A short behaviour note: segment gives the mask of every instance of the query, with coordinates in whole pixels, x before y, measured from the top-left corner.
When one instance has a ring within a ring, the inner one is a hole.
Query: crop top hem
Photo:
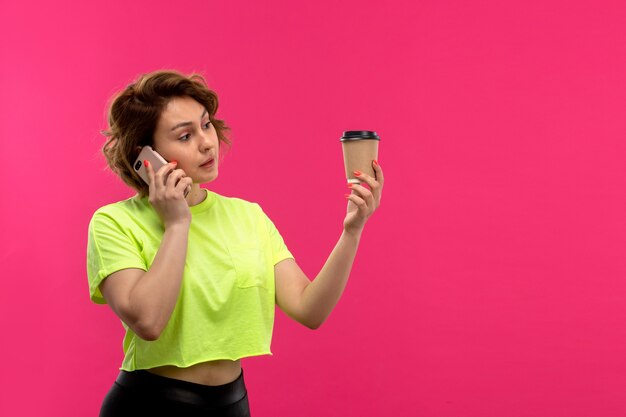
[[[238,357],[229,357],[225,356],[219,357],[214,357],[209,359],[196,361],[189,364],[183,365],[178,364],[174,363],[162,363],[147,367],[138,367],[132,368],[123,366],[118,369],[130,372],[137,370],[141,370],[150,369],[162,366],[175,366],[179,368],[188,368],[197,364],[215,361],[222,360],[226,360],[235,361],[246,358],[250,357],[263,356],[268,355],[273,356],[273,353],[269,350],[265,350],[257,353],[246,354]]]

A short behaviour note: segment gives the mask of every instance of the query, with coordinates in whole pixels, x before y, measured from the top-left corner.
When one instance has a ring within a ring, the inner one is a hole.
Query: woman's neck
[[[195,183],[191,185],[191,190],[187,196],[186,200],[189,206],[194,206],[204,201],[207,195],[207,191],[205,189],[201,188],[199,184]]]

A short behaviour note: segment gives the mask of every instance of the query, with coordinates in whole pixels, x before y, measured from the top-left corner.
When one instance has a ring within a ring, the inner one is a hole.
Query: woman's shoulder
[[[255,222],[265,217],[265,214],[259,203],[245,199],[245,198],[230,196],[216,195],[216,205],[217,210],[214,211],[217,215],[231,218],[235,218],[242,222],[244,218],[250,221]]]
[[[226,196],[218,194],[215,194],[217,202],[218,201],[224,206],[231,208],[238,208],[248,210],[254,210],[252,211],[260,210],[260,205],[256,202],[250,201],[243,198],[231,196]]]
[[[148,198],[142,198],[136,195],[127,199],[107,204],[97,209],[93,214],[92,219],[100,217],[107,217],[118,218],[121,216],[125,217],[129,216],[132,217],[139,216],[150,211],[151,208],[147,199]]]

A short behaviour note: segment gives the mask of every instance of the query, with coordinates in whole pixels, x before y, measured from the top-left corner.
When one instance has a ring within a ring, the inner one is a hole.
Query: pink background
[[[244,361],[254,416],[568,416],[626,416],[626,182],[626,117],[626,7],[623,1],[262,1],[78,1],[6,2],[0,3],[0,175],[2,185],[0,261],[3,267],[0,296],[0,416],[96,416],[102,399],[112,383],[122,359],[122,327],[110,309],[89,302],[85,269],[86,227],[97,207],[132,195],[107,169],[100,151],[107,99],[140,73],[163,68],[202,72],[221,98],[220,115],[231,125],[233,145],[211,190],[259,202],[275,222],[302,268],[314,277],[339,237],[345,206],[341,152],[338,139],[344,129],[376,129],[382,137],[380,160],[387,179],[382,208],[368,224],[348,288],[329,321],[317,332],[307,330],[278,313],[272,355]]]

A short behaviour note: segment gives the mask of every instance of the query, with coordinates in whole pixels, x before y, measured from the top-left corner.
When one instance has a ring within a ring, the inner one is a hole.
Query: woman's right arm
[[[149,200],[159,215],[164,225],[164,234],[158,251],[148,271],[137,269],[126,269],[115,272],[102,282],[100,289],[106,301],[121,320],[125,323],[141,338],[147,340],[157,340],[166,326],[175,307],[179,294],[187,251],[188,235],[191,217],[188,205],[184,197],[184,191],[193,181],[181,170],[175,170],[175,163],[168,163],[155,174],[151,166],[146,166],[150,180],[149,187]]]

